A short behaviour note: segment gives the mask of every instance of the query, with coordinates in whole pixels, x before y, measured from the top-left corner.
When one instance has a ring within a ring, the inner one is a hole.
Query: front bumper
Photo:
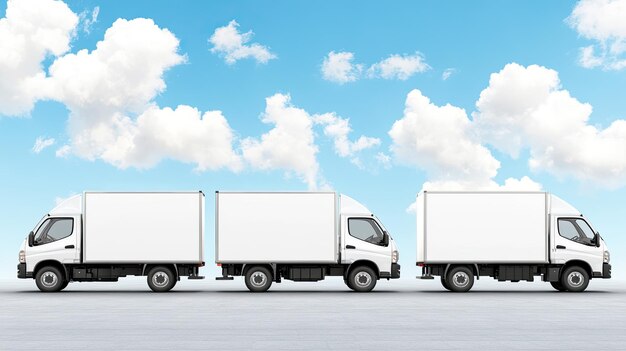
[[[396,279],[400,278],[400,272],[401,268],[400,264],[394,263],[392,263],[391,270],[391,277],[392,279]]]
[[[600,278],[607,279],[611,278],[611,265],[608,263],[603,263],[603,265],[602,272],[593,272],[592,278]]]
[[[606,279],[611,278],[611,265],[608,263],[603,263],[603,267],[602,278]]]
[[[23,279],[28,278],[32,278],[32,272],[30,273],[29,274],[26,270],[26,263],[19,263],[17,267],[17,278]]]

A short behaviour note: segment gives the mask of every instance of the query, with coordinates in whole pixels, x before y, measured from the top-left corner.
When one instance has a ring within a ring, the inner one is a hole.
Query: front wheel
[[[252,292],[263,292],[267,291],[270,287],[272,283],[273,277],[271,272],[265,267],[259,266],[255,266],[248,270],[245,276],[245,282],[248,289]]]
[[[468,267],[462,266],[451,268],[448,273],[446,281],[451,291],[456,292],[465,292],[469,291],[472,287],[474,282],[474,276],[471,270]]]
[[[361,266],[353,269],[350,273],[348,277],[348,286],[352,288],[354,291],[361,292],[368,292],[374,289],[377,279],[375,272],[370,268],[366,266]]]
[[[580,292],[584,291],[587,287],[589,283],[589,276],[586,270],[581,267],[573,266],[566,269],[563,273],[561,277],[561,284],[567,291],[572,292]]]
[[[147,279],[148,284],[151,289],[155,292],[166,292],[172,289],[175,285],[177,281],[177,277],[170,268],[162,266],[158,266],[151,269],[148,274]]]
[[[37,287],[43,292],[56,292],[60,291],[67,285],[65,282],[65,278],[62,272],[58,268],[51,266],[40,268],[35,277]]]

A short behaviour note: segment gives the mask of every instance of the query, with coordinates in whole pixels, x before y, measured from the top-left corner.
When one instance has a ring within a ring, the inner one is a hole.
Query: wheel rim
[[[583,285],[585,279],[583,275],[579,272],[578,271],[574,271],[569,274],[567,279],[570,286],[575,287],[579,287]]]
[[[470,279],[469,275],[465,272],[460,271],[462,272],[456,272],[453,276],[452,280],[453,284],[457,287],[462,288],[466,287],[469,283]]]
[[[264,272],[260,271],[256,271],[251,274],[250,281],[250,283],[255,287],[262,287],[266,284],[267,280],[267,276]]]
[[[166,272],[162,271],[159,271],[152,275],[152,283],[156,286],[160,288],[164,287],[168,285],[170,280],[169,276]]]
[[[42,275],[40,279],[42,285],[48,288],[56,286],[58,282],[58,277],[56,273],[51,271],[47,271],[42,274]]]
[[[372,280],[372,279],[371,275],[367,272],[363,271],[356,273],[354,280],[356,285],[360,287],[366,287],[370,285]]]

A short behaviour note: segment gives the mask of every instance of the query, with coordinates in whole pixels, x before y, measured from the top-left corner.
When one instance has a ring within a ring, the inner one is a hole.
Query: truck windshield
[[[377,245],[384,245],[384,236],[383,232],[378,225],[373,219],[369,218],[350,218],[348,221],[348,231],[350,235],[358,239]]]
[[[559,235],[567,239],[586,245],[595,245],[595,234],[589,226],[583,219],[577,218],[559,218],[558,223],[558,227]]]

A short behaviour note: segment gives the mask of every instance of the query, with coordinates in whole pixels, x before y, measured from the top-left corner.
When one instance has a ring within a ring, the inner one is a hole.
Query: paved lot
[[[626,282],[593,280],[588,292],[580,294],[557,293],[544,283],[499,283],[485,279],[479,281],[471,293],[457,294],[442,291],[437,282],[408,280],[379,282],[375,292],[364,294],[350,292],[336,279],[315,284],[286,282],[272,287],[269,293],[253,294],[247,292],[242,281],[221,282],[211,281],[181,281],[172,293],[158,294],[149,292],[144,280],[139,278],[127,278],[117,283],[73,283],[62,293],[44,294],[37,291],[33,281],[0,281],[0,350],[98,350],[103,349],[126,350],[433,350],[624,350],[626,346]]]

